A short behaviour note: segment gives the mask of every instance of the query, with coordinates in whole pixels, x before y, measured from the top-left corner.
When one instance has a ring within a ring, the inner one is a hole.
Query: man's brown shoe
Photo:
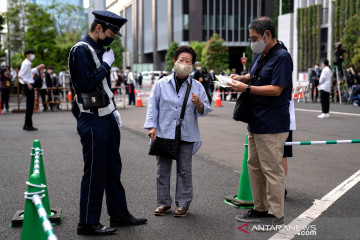
[[[188,214],[189,210],[188,208],[184,207],[178,207],[174,214],[174,217],[184,217]]]
[[[171,211],[171,207],[169,206],[161,206],[157,208],[154,213],[156,216],[162,216]]]

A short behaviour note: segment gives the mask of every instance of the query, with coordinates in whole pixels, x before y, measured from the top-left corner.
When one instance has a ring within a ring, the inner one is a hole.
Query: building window
[[[184,30],[188,30],[189,28],[189,15],[188,14],[184,14],[183,17],[183,28]]]

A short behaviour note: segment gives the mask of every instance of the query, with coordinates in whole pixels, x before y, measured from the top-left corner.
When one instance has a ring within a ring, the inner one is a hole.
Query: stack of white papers
[[[226,87],[230,87],[232,86],[228,85],[228,83],[232,83],[232,79],[231,79],[228,77],[227,77],[220,75],[215,75],[215,77],[216,77],[218,81],[214,81],[215,85],[218,86],[226,88]]]

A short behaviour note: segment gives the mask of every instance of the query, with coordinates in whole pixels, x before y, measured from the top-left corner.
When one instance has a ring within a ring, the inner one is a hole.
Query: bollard
[[[244,150],[242,165],[240,177],[239,184],[238,192],[236,196],[232,195],[228,196],[224,196],[224,201],[225,203],[235,207],[242,208],[253,208],[253,200],[249,176],[247,163],[248,157],[248,135],[246,135],[246,140]]]
[[[42,203],[49,219],[52,223],[56,225],[61,223],[63,217],[61,208],[51,209],[50,206],[48,192],[46,182],[46,178],[42,155],[43,150],[41,149],[40,140],[34,140],[32,149],[31,158],[29,177],[29,180],[34,174],[34,173],[38,174],[39,182],[34,186],[37,187],[42,186]],[[13,227],[18,227],[22,225],[25,219],[26,211],[23,210],[19,210],[14,214],[11,225]],[[27,202],[25,202],[25,210],[27,206]],[[31,185],[27,186],[35,187]]]

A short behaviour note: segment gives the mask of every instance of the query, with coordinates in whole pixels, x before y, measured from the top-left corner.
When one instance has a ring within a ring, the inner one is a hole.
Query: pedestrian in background
[[[136,82],[133,73],[131,71],[131,67],[129,66],[128,65],[127,70],[128,70],[127,77],[128,96],[128,105],[135,105],[135,92]]]
[[[208,74],[207,69],[202,67],[200,62],[197,62],[195,63],[196,67],[196,71],[194,75],[194,79],[195,79],[202,83],[203,86],[205,90],[206,94],[208,98],[209,105],[211,106],[212,100],[212,93],[210,83],[211,80],[210,79],[209,72]]]
[[[284,145],[289,133],[290,124],[289,103],[289,96],[291,96],[292,84],[292,75],[293,63],[290,55],[283,44],[278,41],[275,36],[275,23],[268,17],[260,17],[253,20],[248,27],[252,51],[256,54],[254,57],[255,61],[249,70],[249,74],[245,75],[231,75],[230,78],[234,79],[232,85],[234,90],[241,92],[248,92],[251,98],[250,105],[250,112],[251,116],[248,125],[248,136],[249,152],[248,165],[249,175],[254,204],[254,208],[244,214],[236,216],[236,220],[243,222],[257,222],[262,223],[257,226],[257,230],[271,231],[271,226],[280,225],[284,223],[284,213],[285,173],[281,164],[284,152]],[[252,86],[247,84],[251,82]],[[255,72],[259,72],[254,76]]]
[[[318,91],[319,79],[321,71],[320,72],[319,67],[316,63],[314,67],[314,68],[311,72],[311,89],[310,87],[311,94],[311,98],[313,103],[316,103],[317,101],[318,95]]]
[[[175,50],[174,64],[174,73],[157,81],[150,94],[145,123],[144,128],[149,130],[148,136],[154,141],[158,137],[170,139],[175,139],[175,130],[180,121],[180,116],[186,92],[189,84],[191,87],[189,97],[186,104],[186,109],[183,121],[181,127],[181,137],[176,168],[177,168],[175,203],[177,208],[173,217],[185,217],[189,211],[190,204],[193,198],[192,173],[192,155],[196,153],[201,145],[200,133],[198,123],[198,116],[203,116],[207,114],[210,109],[204,88],[200,82],[193,80],[189,77],[196,59],[195,51],[191,47],[185,46],[181,46]],[[170,193],[170,181],[172,165],[172,159],[165,157],[157,156],[157,208],[154,213],[157,216],[162,216],[171,211],[172,199]]]
[[[34,81],[33,74],[39,74],[39,70],[43,69],[46,66],[43,64],[41,64],[36,67],[31,69],[32,61],[34,61],[35,57],[35,53],[32,49],[28,49],[24,51],[25,59],[22,63],[19,73],[19,75],[20,83],[23,84],[24,88],[24,93],[26,97],[26,107],[25,122],[23,128],[23,130],[28,131],[32,131],[39,130],[33,126],[32,118],[34,107]]]
[[[141,218],[136,218],[131,215],[128,209],[124,188],[121,182],[122,163],[119,151],[121,119],[120,115],[116,108],[110,87],[110,72],[111,66],[115,60],[113,50],[106,51],[104,46],[109,46],[113,41],[116,33],[121,36],[120,29],[128,20],[108,11],[93,11],[95,18],[87,35],[71,48],[69,55],[69,65],[72,82],[77,95],[77,101],[80,111],[77,123],[77,128],[83,148],[84,172],[81,183],[80,204],[80,217],[77,229],[77,235],[106,235],[114,233],[119,226],[128,226],[144,224],[148,220]],[[110,228],[101,224],[100,220],[104,191],[106,196],[107,211],[110,217]],[[84,99],[89,96],[101,105],[86,106]],[[107,94],[103,98],[98,96],[102,89]]]
[[[11,81],[12,77],[10,73],[10,70],[8,66],[2,66],[0,70],[0,81],[1,101],[1,112],[4,113],[10,113],[9,106],[10,91],[11,85]]]
[[[321,100],[322,114],[318,115],[318,118],[328,118],[330,117],[329,113],[330,101],[331,81],[332,75],[329,65],[329,60],[325,59],[322,64],[322,69],[319,81],[320,99]]]

